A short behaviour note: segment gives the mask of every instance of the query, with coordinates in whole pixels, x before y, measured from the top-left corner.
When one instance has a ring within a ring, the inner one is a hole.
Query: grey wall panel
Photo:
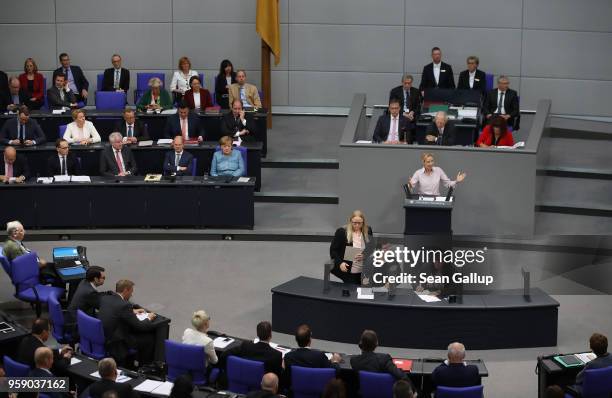
[[[232,0],[226,0],[222,1],[214,0],[173,0],[173,22],[212,22],[219,23],[223,22],[238,23],[255,23],[256,19],[256,1]],[[288,0],[280,0],[280,19],[281,23],[287,23],[288,19]]]
[[[110,57],[116,52],[122,55],[124,66],[130,69],[173,69],[175,62],[172,58],[171,24],[162,23],[154,24],[115,24],[111,23],[97,24],[88,24],[75,23],[71,24],[57,24],[58,52],[68,52],[73,63],[87,69],[103,69],[111,66]],[[96,45],[84,45],[84,43],[90,43]]]
[[[533,109],[537,100],[543,98],[552,98],[552,112],[556,114],[589,115],[597,116],[602,115],[612,115],[609,101],[603,101],[602,98],[608,98],[612,89],[612,80],[607,82],[590,80],[530,78],[523,77],[521,88],[521,109]]]
[[[355,92],[368,92],[368,104],[387,104],[389,89],[397,85],[398,74],[370,73],[342,72],[309,72],[289,71],[289,78],[290,83],[289,92],[289,104],[297,106],[349,106]]]
[[[66,22],[66,23],[77,22],[171,22],[172,11],[171,4],[171,0],[106,0],[102,1],[96,0],[56,0],[57,8],[57,23]]]
[[[404,8],[404,4],[403,0],[390,0],[380,1],[358,0],[294,0],[290,1],[289,16],[291,23],[345,24],[372,25],[403,25]]]
[[[455,74],[466,69],[466,58],[470,55],[477,55],[480,59],[480,66],[482,70],[496,74],[520,75],[521,35],[521,31],[516,29],[494,29],[486,28],[480,29],[464,28],[420,27],[407,26],[405,34],[405,64],[406,70],[415,70],[422,71],[423,66],[431,62],[431,48],[437,46],[441,48],[444,61],[452,65]]]
[[[567,78],[612,80],[612,33],[572,32],[562,31],[524,30],[523,41],[522,72],[524,76],[533,77],[548,77]]]
[[[191,59],[193,68],[197,70],[204,69],[218,69],[222,59],[229,59],[236,69],[244,68],[249,69],[261,69],[261,53],[260,46],[261,40],[255,31],[255,24],[231,23],[224,24],[208,23],[174,23],[173,28],[173,37],[174,65],[182,55],[186,55]],[[281,24],[281,60],[278,66],[274,66],[274,57],[271,56],[272,68],[276,70],[288,70],[288,25]],[[220,41],[201,38],[222,38],[223,45],[219,45]]]
[[[0,25],[0,37],[6,38],[11,36],[13,40],[0,40],[0,70],[18,70],[23,71],[23,66],[26,58],[31,57],[35,60],[40,70],[44,70],[55,68],[56,63],[55,44],[55,25],[49,24],[11,24],[9,25]]]
[[[559,30],[612,32],[612,3],[608,0],[585,0],[581,1],[569,0],[524,0],[523,17],[524,28]]]
[[[272,71],[271,75],[272,95],[273,105],[289,105],[289,71]]]
[[[403,65],[403,50],[400,44],[403,34],[402,27],[380,26],[345,26],[302,24],[291,24],[289,35],[290,45],[289,69],[294,70],[329,71],[373,72],[401,72]]]
[[[482,27],[505,28],[521,28],[522,8],[522,0],[464,0],[460,1],[430,0],[426,3],[418,0],[406,0],[406,25],[440,26],[453,27]]]
[[[1,4],[0,23],[55,23],[55,5],[53,1],[45,0],[32,0],[28,1],[12,1],[14,2],[4,1]]]

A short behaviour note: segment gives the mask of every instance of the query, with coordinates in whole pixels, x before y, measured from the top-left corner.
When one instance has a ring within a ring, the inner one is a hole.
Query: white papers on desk
[[[596,358],[596,356],[594,353],[590,352],[585,352],[587,353],[583,353],[575,354],[575,356],[585,364]]]
[[[374,299],[374,294],[371,288],[369,288],[357,287],[357,299],[362,299],[369,300]]]
[[[458,112],[458,117],[461,118],[476,118],[477,116],[477,108],[466,108],[464,109],[460,109],[456,112]]]
[[[71,177],[71,181],[74,182],[90,183],[91,181],[90,177],[88,176],[76,176],[76,175]]]
[[[326,355],[327,359],[331,361],[331,360],[333,356],[333,354],[331,353],[325,352],[325,357]]]
[[[145,380],[140,384],[133,389],[137,391],[150,393],[163,384],[164,382],[160,381],[150,380]]]
[[[38,178],[37,179],[37,183],[48,184],[52,183],[53,181],[53,177],[40,177]]]
[[[214,348],[221,349],[225,348],[235,341],[233,338],[225,337],[218,337],[213,340],[213,342]]]
[[[115,381],[118,383],[124,383],[130,380],[131,380],[131,378],[127,376],[120,374],[120,370],[119,373]],[[95,372],[90,374],[92,376],[96,378],[101,378],[101,377],[98,371]]]
[[[172,144],[173,140],[172,139],[168,139],[164,138],[162,139],[158,139],[157,144],[160,145],[168,145]]]
[[[61,109],[54,109],[52,110],[52,114],[57,115],[62,114],[66,111],[63,108]]]
[[[160,395],[169,396],[171,392],[173,386],[172,382],[167,381],[165,382],[164,382],[152,391],[152,393]]]
[[[512,149],[523,148],[525,147],[525,143],[524,141],[520,141],[511,146],[496,146],[496,148],[501,149]]]
[[[172,115],[177,113],[177,109],[176,108],[172,108],[172,109],[163,110],[161,113],[161,114],[168,115]]]
[[[147,319],[148,319],[148,317],[149,313],[145,312],[141,312],[143,313],[137,313],[136,316],[137,317],[139,321],[143,321]]]
[[[421,196],[420,195],[419,200],[426,201],[435,201],[435,198],[433,197],[425,196]]]
[[[237,181],[238,182],[243,183],[251,181],[249,177],[239,177]]]
[[[358,140],[354,143],[361,144],[370,144],[373,142],[370,140]]]
[[[71,176],[65,175],[56,175],[53,178],[55,183],[56,182],[70,182],[71,180]]]
[[[75,357],[71,357],[70,362],[70,366],[72,366],[77,364],[83,361],[81,361],[81,360]]]
[[[428,294],[417,294],[418,297],[422,300],[429,303],[434,302],[438,302],[442,300],[440,299],[436,296]]]
[[[153,141],[151,140],[146,140],[142,141],[139,141],[138,144],[139,147],[151,146],[153,145]]]

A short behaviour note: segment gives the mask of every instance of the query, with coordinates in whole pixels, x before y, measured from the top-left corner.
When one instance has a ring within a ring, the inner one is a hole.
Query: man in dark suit
[[[394,144],[409,143],[413,143],[412,132],[409,120],[400,113],[401,108],[399,99],[394,97],[390,99],[389,104],[388,113],[384,114],[379,117],[374,131],[372,140],[376,143]]]
[[[31,335],[24,337],[19,344],[17,352],[17,361],[26,364],[32,368],[35,366],[35,353],[38,348],[45,347],[45,343],[48,339],[50,334],[49,323],[48,319],[36,319],[33,323],[31,331]],[[73,352],[71,346],[65,346],[58,350],[53,350],[53,364],[52,369],[53,373],[59,376],[67,375],[67,370],[70,365],[70,360]]]
[[[4,72],[0,70],[0,104],[7,104],[8,106],[9,96],[8,75]],[[5,109],[3,106],[1,109]]]
[[[43,346],[36,348],[34,355],[35,368],[29,371],[28,377],[45,378],[55,378],[56,376],[51,370],[54,364],[54,354],[50,347]],[[72,395],[67,393],[53,392],[46,392],[47,395],[52,398],[65,398],[72,397]],[[28,398],[32,397],[35,398],[37,394],[31,393],[20,393],[20,397],[22,395]]]
[[[100,293],[97,289],[105,283],[105,268],[98,266],[90,266],[86,272],[85,279],[81,280],[68,306],[65,318],[65,323],[76,323],[76,314],[79,309],[87,314],[91,316],[95,316],[95,310],[99,308],[100,304]]]
[[[255,141],[255,126],[250,116],[245,113],[241,99],[235,99],[231,105],[231,112],[224,115],[221,121],[221,130],[223,136],[230,136],[233,140],[250,141]]]
[[[135,175],[137,172],[137,166],[133,155],[129,147],[123,145],[123,138],[119,132],[112,132],[109,137],[109,141],[111,145],[104,148],[101,153],[100,160],[100,174],[104,176],[122,176]]]
[[[18,155],[14,147],[8,145],[4,150],[4,157],[3,162],[0,162],[0,182],[5,183],[11,182],[11,178],[15,178],[14,182],[18,183],[22,183],[29,178],[30,174],[28,164],[24,156]]]
[[[153,360],[155,336],[154,331],[156,327],[152,321],[156,318],[156,314],[149,312],[144,320],[138,320],[136,313],[146,313],[145,310],[129,302],[134,290],[134,282],[127,280],[119,280],[116,284],[115,294],[100,295],[100,306],[98,318],[102,323],[105,335],[107,352],[120,364],[127,364],[129,349],[136,349],[139,365],[148,364]]]
[[[119,398],[138,398],[139,394],[133,390],[132,386],[127,383],[117,383],[116,380],[118,375],[117,364],[113,358],[103,358],[98,364],[98,372],[100,375],[101,380],[95,382],[88,387],[89,391],[89,396],[92,398],[102,398],[106,392],[113,391],[117,393]]]
[[[277,395],[279,387],[279,380],[276,374],[272,373],[265,373],[260,384],[261,389],[257,391],[248,392],[247,398],[273,398],[280,397]]]
[[[22,105],[26,105],[29,100],[27,93],[21,88],[20,82],[18,78],[13,75],[9,80],[8,84],[9,86],[8,95],[0,96],[0,110],[13,112],[17,111]]]
[[[176,114],[168,117],[166,123],[164,132],[165,138],[173,138],[178,135],[182,136],[185,141],[192,141],[197,140],[199,143],[203,141],[204,132],[198,116],[190,112],[188,105],[182,101]]]
[[[479,58],[475,56],[469,56],[467,59],[467,69],[461,72],[459,76],[458,85],[457,89],[468,90],[475,90],[480,91],[483,98],[486,94],[486,73],[478,69],[479,63]]]
[[[425,144],[433,145],[452,146],[455,142],[455,135],[454,126],[448,122],[448,117],[445,112],[441,111],[436,113],[433,123],[428,128],[425,138]]]
[[[134,109],[129,108],[125,108],[123,112],[123,120],[116,123],[114,130],[120,133],[123,137],[124,144],[134,144],[140,141],[150,140],[146,126],[136,118]]]
[[[65,76],[63,73],[54,74],[53,80],[55,84],[47,90],[47,99],[48,105],[50,109],[66,107],[69,108],[77,108],[77,100],[75,95],[73,91],[68,89],[66,83]]]
[[[606,336],[595,332],[590,338],[590,348],[596,356],[596,358],[592,360],[585,365],[584,369],[580,371],[576,377],[576,384],[574,387],[578,392],[582,392],[582,385],[584,381],[584,374],[585,370],[605,368],[612,366],[612,356],[608,351],[608,340]]]
[[[67,85],[75,94],[77,101],[82,101],[86,105],[88,96],[89,82],[85,77],[82,70],[79,66],[71,65],[69,54],[63,53],[59,56],[61,67],[55,70],[53,74],[54,81],[56,74],[63,73],[66,78]]]
[[[466,387],[481,385],[481,379],[479,375],[478,367],[474,365],[469,365],[464,362],[465,356],[465,348],[463,344],[455,342],[448,345],[448,359],[434,370],[432,374],[432,381],[435,386],[456,387]]]
[[[239,346],[229,350],[224,353],[224,358],[233,355],[243,358],[256,361],[260,361],[264,363],[264,368],[266,373],[271,372],[280,377],[282,373],[282,356],[281,352],[271,347],[270,343],[272,336],[272,328],[270,322],[266,321],[258,322],[257,329],[257,336],[259,341],[255,343],[249,340],[244,342]]]
[[[362,353],[351,357],[350,362],[352,369],[356,371],[364,371],[384,373],[389,373],[397,380],[404,379],[409,380],[404,372],[397,368],[389,354],[379,353],[375,353],[374,351],[378,345],[378,341],[376,333],[372,330],[364,330],[361,336],[359,344]]]
[[[103,77],[103,87],[97,89],[101,91],[105,91],[128,92],[130,83],[130,71],[122,67],[122,59],[120,55],[114,54],[111,59],[113,67],[105,70]]]
[[[484,112],[486,119],[490,119],[494,116],[498,115],[505,119],[508,126],[512,126],[514,130],[519,130],[518,122],[520,113],[518,95],[516,91],[509,88],[509,81],[508,76],[500,75],[497,80],[497,89],[494,89],[489,92],[486,99]]]
[[[453,71],[451,65],[448,64],[441,61],[441,51],[439,47],[434,47],[431,52],[432,62],[423,67],[421,83],[419,89],[424,96],[424,90],[433,88],[448,89],[454,89],[455,85]]]
[[[163,165],[163,175],[169,176],[170,175],[175,175],[180,176],[193,174],[192,168],[193,156],[188,152],[184,151],[184,144],[183,139],[180,135],[173,138],[173,151],[166,152]]]
[[[46,142],[46,137],[36,120],[30,118],[30,114],[29,109],[25,106],[20,106],[18,117],[14,119],[7,119],[7,120],[0,131],[0,143],[7,145],[22,145],[29,146],[42,144]]]
[[[413,76],[409,74],[405,74],[402,79],[402,85],[396,87],[391,90],[389,96],[389,100],[396,98],[400,100],[400,105],[402,113],[415,127],[416,125],[416,121],[420,113],[421,97],[419,90],[412,86],[413,80]]]
[[[315,349],[311,349],[312,337],[312,333],[310,328],[307,324],[302,324],[296,330],[295,338],[299,348],[284,355],[284,364],[285,368],[283,385],[289,387],[291,384],[291,366],[296,366],[312,368],[338,368],[338,364],[341,360],[341,356],[333,352],[331,360],[327,358],[324,352]]]
[[[81,171],[78,161],[72,152],[70,152],[70,145],[65,139],[60,138],[56,140],[55,148],[56,147],[57,154],[51,155],[47,161],[47,176],[64,175],[79,175]]]

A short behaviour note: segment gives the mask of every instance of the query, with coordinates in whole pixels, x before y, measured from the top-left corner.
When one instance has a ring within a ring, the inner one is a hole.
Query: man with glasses
[[[114,130],[120,133],[123,137],[123,142],[126,144],[135,144],[139,141],[145,141],[150,140],[146,125],[136,119],[135,110],[131,108],[126,107],[123,112],[123,120],[117,121]]]
[[[478,69],[479,63],[479,58],[475,56],[469,56],[467,59],[467,69],[461,72],[459,76],[458,86],[457,88],[461,90],[477,90],[481,92],[481,96],[486,95],[486,73]]]
[[[95,316],[95,311],[100,307],[100,294],[109,294],[100,292],[98,288],[104,284],[106,277],[104,268],[99,266],[90,266],[87,270],[85,277],[85,279],[81,280],[67,308],[66,323],[76,323],[76,310],[80,310],[91,316]]]
[[[47,176],[64,175],[80,175],[80,168],[77,159],[70,151],[69,143],[61,138],[56,140],[56,144],[55,145],[57,153],[49,157],[47,163]]]
[[[0,142],[4,145],[21,145],[30,146],[42,144],[46,142],[46,138],[40,126],[35,120],[31,119],[29,109],[25,106],[21,106],[19,109],[19,114],[17,118],[7,119],[0,132]]]
[[[501,75],[497,80],[497,89],[493,89],[488,93],[484,111],[487,120],[491,119],[494,116],[499,116],[506,120],[508,126],[512,126],[516,131],[518,128],[516,121],[520,113],[518,95],[516,91],[509,88],[509,80],[507,76]]]

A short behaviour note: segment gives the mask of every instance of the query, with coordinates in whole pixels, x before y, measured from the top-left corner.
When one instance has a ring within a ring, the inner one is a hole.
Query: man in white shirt
[[[400,113],[401,110],[400,99],[396,98],[391,98],[389,102],[388,114],[384,114],[379,117],[373,135],[372,141],[376,143],[395,144],[412,143],[412,136],[409,121],[404,115]]]
[[[441,61],[442,54],[439,47],[434,47],[431,52],[432,62],[423,68],[421,83],[419,89],[424,97],[426,89],[438,88],[443,89],[455,89],[455,85],[453,71],[451,65],[448,64]]]
[[[507,121],[508,126],[512,126],[514,130],[518,130],[518,118],[520,114],[518,95],[517,92],[509,88],[510,83],[508,77],[504,75],[500,75],[497,80],[498,84],[497,89],[491,90],[488,94],[484,111],[486,119],[490,119],[494,116],[498,115]]]
[[[103,87],[98,89],[102,91],[106,91],[127,92],[129,90],[130,80],[130,71],[122,67],[122,59],[120,55],[114,54],[111,59],[113,67],[105,70],[103,78]]]

